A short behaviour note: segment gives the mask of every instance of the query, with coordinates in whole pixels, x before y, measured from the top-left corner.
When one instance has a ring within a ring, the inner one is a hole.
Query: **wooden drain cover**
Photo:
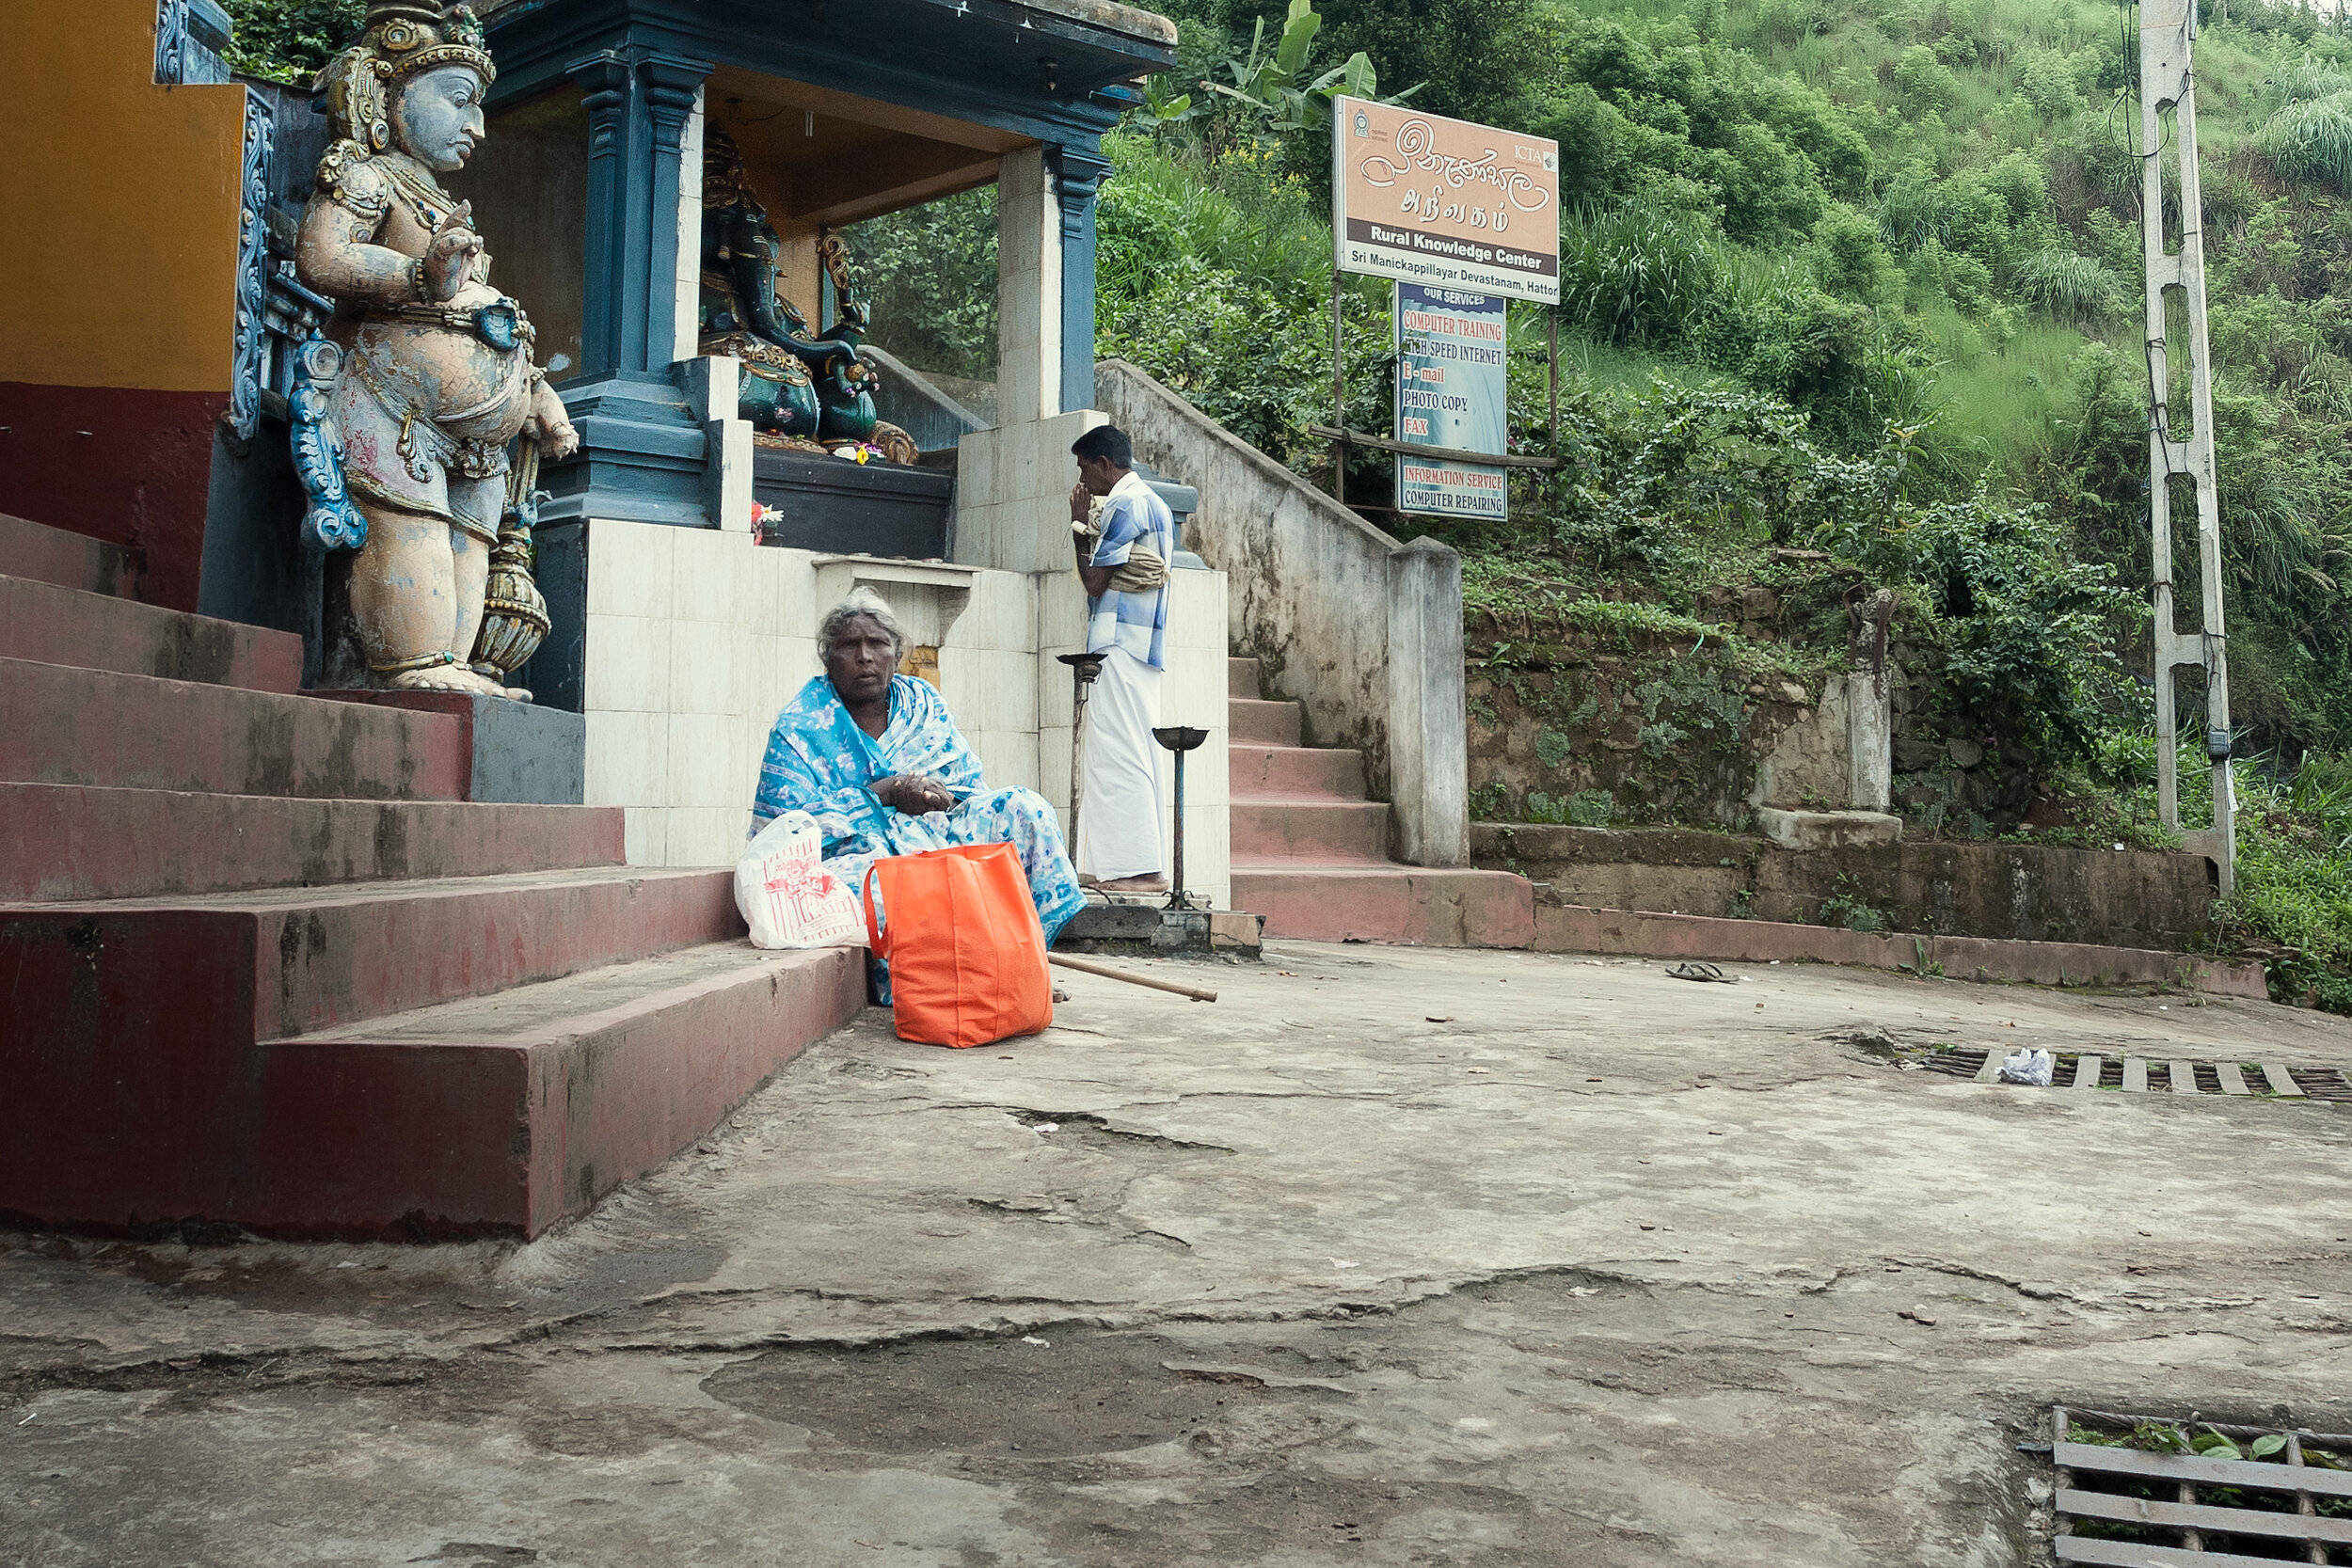
[[[2053,1413],[2052,1456],[2056,1469],[2056,1560],[2060,1563],[2116,1564],[2130,1568],[2255,1568],[2282,1561],[2352,1562],[2352,1435],[2275,1431],[2057,1409]]]

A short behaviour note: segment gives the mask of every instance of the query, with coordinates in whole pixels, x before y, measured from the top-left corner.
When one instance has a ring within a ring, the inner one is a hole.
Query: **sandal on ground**
[[[1689,961],[1675,965],[1664,971],[1668,977],[1692,981],[1730,983],[1729,979],[1717,965],[1700,961]]]

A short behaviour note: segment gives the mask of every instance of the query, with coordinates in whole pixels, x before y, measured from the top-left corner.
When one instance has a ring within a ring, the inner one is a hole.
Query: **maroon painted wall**
[[[227,393],[81,388],[0,381],[0,512],[123,546],[130,555],[139,599],[167,608],[195,611],[198,599],[215,420],[227,402]]]

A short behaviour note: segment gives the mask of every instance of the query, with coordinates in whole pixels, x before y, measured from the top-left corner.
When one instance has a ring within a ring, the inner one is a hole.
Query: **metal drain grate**
[[[2052,1088],[2258,1097],[2352,1103],[2352,1078],[2339,1069],[2248,1061],[2217,1062],[2084,1053],[2057,1053]],[[1999,1083],[1998,1072],[2007,1051],[1941,1046],[1915,1059],[1920,1068],[1981,1083]]]
[[[2199,1564],[2199,1568],[2257,1568],[2278,1562],[2352,1563],[2352,1437],[2199,1423],[2056,1408],[2053,1412],[2057,1561],[2147,1568]]]

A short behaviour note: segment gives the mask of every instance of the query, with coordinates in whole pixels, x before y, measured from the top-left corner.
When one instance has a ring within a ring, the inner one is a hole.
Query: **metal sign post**
[[[2234,886],[2233,795],[2229,761],[2232,747],[2201,214],[2201,210],[2191,58],[2196,0],[2142,0],[2139,27],[2147,363],[2150,386],[2150,516],[2153,548],[2156,742],[2160,820],[2179,831],[2175,672],[2186,668],[2203,671],[2206,689],[2205,750],[2212,767],[2213,827],[2181,832],[2185,847],[2204,853],[2217,868],[2219,891],[2226,895]],[[2193,480],[2199,551],[2200,626],[2186,634],[2177,628],[2172,576],[2171,479]],[[2184,355],[2189,370],[2189,429],[2185,439],[2177,439],[2171,412],[2168,295],[2185,307]],[[2170,248],[2166,229],[2165,154],[2169,146],[2177,156],[2179,249]],[[2169,136],[2162,119],[2168,107],[2174,113]]]

